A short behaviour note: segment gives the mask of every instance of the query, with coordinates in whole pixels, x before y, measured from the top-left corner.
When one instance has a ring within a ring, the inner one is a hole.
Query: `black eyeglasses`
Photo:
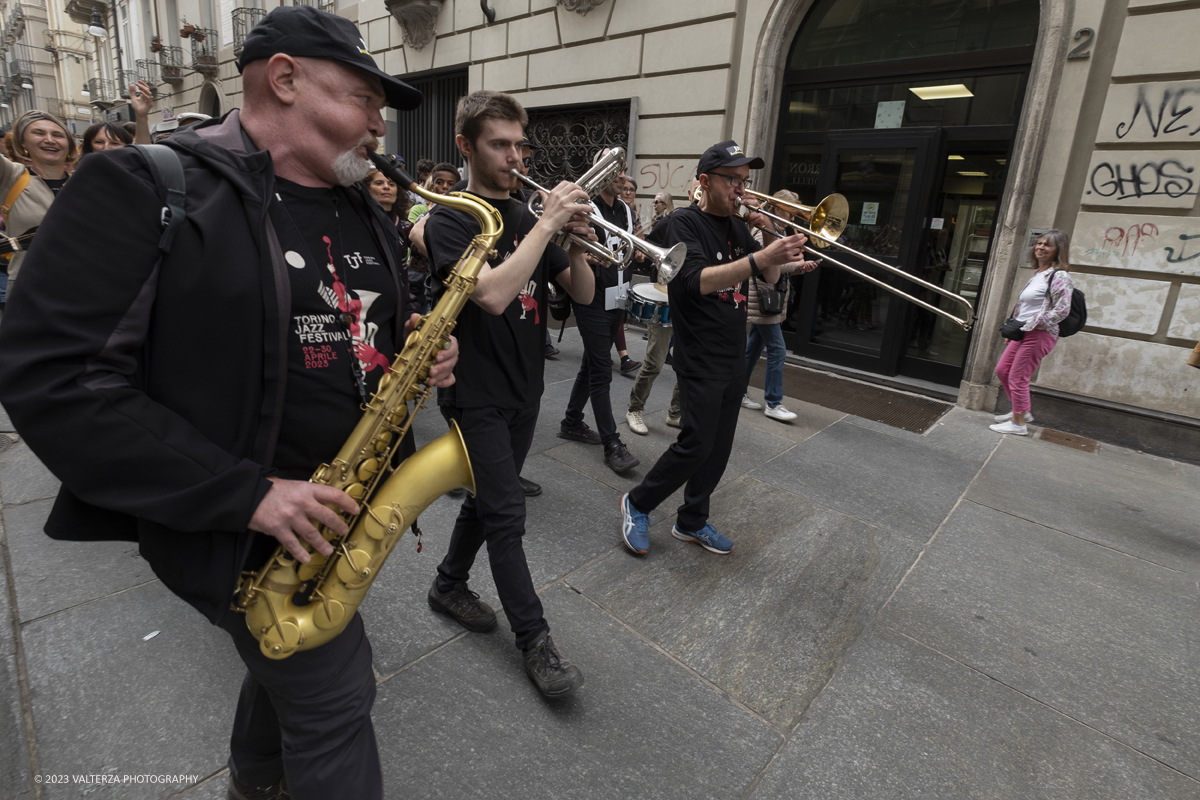
[[[721,177],[729,181],[731,186],[736,189],[743,190],[751,188],[754,182],[750,179],[742,179],[721,173],[709,172],[708,175]]]

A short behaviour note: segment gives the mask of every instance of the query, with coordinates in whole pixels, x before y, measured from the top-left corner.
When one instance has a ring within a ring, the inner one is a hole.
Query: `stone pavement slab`
[[[981,465],[999,444],[1003,436],[990,430],[988,426],[994,423],[993,415],[970,411],[954,406],[922,435],[852,415],[846,416],[845,422],[913,442],[948,451],[964,457],[977,460]]]
[[[425,542],[421,554],[415,553],[415,541],[408,534],[398,544],[364,602],[364,616],[372,641],[377,671],[386,676],[464,630],[457,623],[428,609],[426,595],[446,550],[461,502],[444,497],[420,517]],[[527,525],[523,544],[535,587],[543,587],[619,545],[618,494],[540,454],[526,461],[525,476],[543,485],[543,495],[527,499]],[[512,635],[502,613],[491,574],[485,546],[478,554],[469,585],[500,614],[500,631],[511,643]]]
[[[585,685],[572,697],[552,702],[541,697],[523,672],[518,652],[506,636],[469,634],[381,684],[373,713],[384,767],[385,795],[390,800],[417,798],[511,798],[595,800],[618,798],[735,798],[771,758],[782,741],[764,722],[732,703],[706,683],[568,589],[558,585],[543,595],[559,650],[584,671]]]
[[[883,614],[880,621],[965,664],[1188,775],[1200,778],[1200,675],[1194,667],[1200,641],[1200,595],[1195,578],[967,501],[960,505]]]
[[[750,475],[849,515],[920,542],[927,541],[959,499],[985,459],[960,455],[923,443],[842,421],[812,436]]]
[[[29,773],[29,757],[18,676],[15,641],[13,634],[9,587],[6,570],[2,569],[4,553],[3,548],[7,531],[0,525],[0,798],[33,798],[32,777]]]
[[[1174,569],[1200,573],[1200,529],[1195,482],[1190,488],[1177,486],[1154,475],[1109,467],[1105,459],[1042,442],[1004,442],[976,479],[966,497],[973,501]]]
[[[38,459],[22,440],[0,454],[0,497],[6,506],[30,502],[36,500],[56,496],[60,483]]]
[[[803,441],[847,416],[844,412],[826,408],[791,397],[785,397],[783,403],[789,409],[798,415],[797,419],[785,423],[766,417],[764,412],[742,408],[739,418],[739,430],[747,426],[752,427],[776,437],[784,438],[796,443]],[[761,391],[751,388],[750,393],[758,402],[762,402]]]
[[[791,728],[828,681],[848,649],[891,594],[917,556],[918,548],[903,537],[878,529],[757,480],[743,477],[713,495],[712,520],[736,542],[729,556],[718,556],[670,537],[671,519],[658,524],[651,532],[651,550],[646,557],[636,557],[623,549],[569,577],[571,586],[785,731]]]
[[[223,766],[228,754],[228,737],[244,668],[227,634],[217,628],[155,581],[33,622],[22,628],[42,774],[210,774]],[[116,785],[43,785],[43,797],[47,800],[82,797],[136,800],[168,795],[161,785]],[[142,638],[156,630],[161,633],[147,641]]]
[[[46,499],[20,505],[4,506],[3,515],[16,588],[19,618],[24,622],[156,579],[150,566],[139,556],[137,544],[126,542],[80,542],[51,540],[42,530],[54,500]]]
[[[1113,800],[1117,798],[1190,798],[1200,796],[1200,784],[1144,755],[880,624],[865,636],[837,678],[819,699],[750,797],[754,800],[919,798],[923,800],[1061,800]]]

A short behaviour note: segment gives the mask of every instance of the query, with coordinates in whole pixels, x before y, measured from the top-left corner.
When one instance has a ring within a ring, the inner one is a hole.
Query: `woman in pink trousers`
[[[1041,235],[1031,248],[1030,261],[1036,264],[1036,272],[1021,292],[1014,317],[1022,323],[1023,339],[1009,342],[995,370],[1012,404],[1012,415],[1002,414],[995,417],[997,423],[990,426],[993,431],[1004,434],[1027,435],[1026,424],[1034,419],[1031,409],[1029,386],[1033,374],[1043,359],[1055,346],[1058,340],[1059,323],[1069,315],[1074,285],[1067,262],[1069,251],[1068,237],[1061,230],[1053,229]]]

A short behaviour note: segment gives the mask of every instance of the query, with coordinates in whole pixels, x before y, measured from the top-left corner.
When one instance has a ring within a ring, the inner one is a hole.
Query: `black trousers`
[[[451,590],[455,584],[467,582],[478,551],[486,543],[490,566],[501,604],[516,638],[516,647],[524,649],[549,627],[544,618],[542,605],[534,587],[523,548],[526,515],[525,496],[518,479],[533,438],[539,407],[536,403],[527,409],[465,408],[442,405],[443,416],[459,423],[467,448],[476,482],[476,494],[465,498],[456,521],[446,556],[438,567],[438,589],[443,592]]]
[[[584,353],[565,414],[565,420],[570,426],[584,422],[584,407],[590,397],[597,432],[605,446],[619,438],[612,412],[610,389],[612,378],[610,355],[614,336],[624,320],[624,311],[619,309],[610,311],[575,304],[573,308],[584,347]]]
[[[228,614],[221,626],[230,633],[247,670],[240,694],[231,737],[229,766],[234,777],[245,786],[266,786],[275,783],[285,772],[292,797],[298,800],[327,800],[334,797],[352,797],[364,800],[382,800],[383,788],[380,761],[370,713],[376,694],[371,648],[360,616],[356,613],[343,632],[332,641],[312,650],[298,652],[281,661],[264,657],[241,615]]]
[[[677,375],[682,408],[681,431],[676,441],[666,450],[640,484],[630,492],[630,499],[636,508],[646,513],[656,508],[681,486],[686,484],[683,505],[678,508],[677,525],[682,531],[693,532],[703,527],[708,521],[711,493],[715,490],[725,470],[734,440],[743,390],[741,376],[722,379],[701,378]]]

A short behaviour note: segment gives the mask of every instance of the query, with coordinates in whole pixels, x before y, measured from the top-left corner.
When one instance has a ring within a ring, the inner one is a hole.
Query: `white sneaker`
[[[785,407],[781,404],[773,406],[768,406],[764,412],[767,417],[780,421],[790,421],[795,419],[798,415]]]
[[[997,422],[1011,421],[1012,415],[1010,412],[1005,414],[998,414],[994,416],[994,420]],[[1034,421],[1034,417],[1031,411],[1027,411],[1024,416],[1024,420],[1026,423],[1030,423]]]
[[[668,415],[665,422],[668,427],[677,428],[681,428],[681,417],[673,417]]]
[[[748,395],[744,395],[741,402],[742,407],[752,410],[760,410],[764,407],[760,403],[753,401]]]
[[[990,429],[999,433],[1004,434],[1027,435],[1027,427],[1024,425],[1016,425],[1009,419],[1008,421],[996,424],[990,425]]]
[[[648,435],[648,429],[644,422],[642,411],[628,411],[626,417],[627,425],[631,431],[640,435]]]

